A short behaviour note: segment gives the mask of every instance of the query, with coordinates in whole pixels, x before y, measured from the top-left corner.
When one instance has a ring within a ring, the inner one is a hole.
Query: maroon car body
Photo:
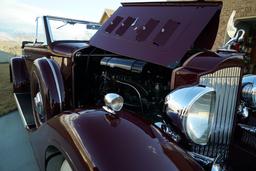
[[[46,42],[28,42],[24,41],[22,46],[23,56],[10,59],[11,80],[13,83],[14,95],[25,126],[28,131],[36,159],[41,170],[61,170],[66,160],[72,170],[99,170],[104,171],[127,170],[189,170],[230,169],[234,170],[256,168],[251,161],[256,161],[255,149],[255,136],[252,130],[255,120],[253,110],[249,110],[251,116],[244,118],[237,111],[239,105],[243,104],[240,94],[242,90],[243,62],[241,54],[227,51],[216,53],[209,50],[213,45],[217,32],[222,2],[154,2],[152,3],[124,3],[96,33],[89,41],[83,40],[54,40],[51,30],[51,20],[62,21],[67,24],[98,24],[90,22],[49,16],[41,17]],[[187,133],[178,123],[181,118],[177,117],[173,119],[173,114],[166,113],[167,103],[165,97],[171,92],[191,86],[202,88],[210,87],[216,93],[216,101],[211,130],[207,144],[201,145],[188,138]],[[124,106],[121,111],[106,110],[106,102],[103,97],[110,93],[118,93],[124,98]],[[242,106],[243,110],[250,106]],[[66,27],[62,25],[57,28]]]

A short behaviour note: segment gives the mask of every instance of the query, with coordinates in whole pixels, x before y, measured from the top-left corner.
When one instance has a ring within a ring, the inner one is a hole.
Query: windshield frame
[[[48,44],[50,44],[54,42],[63,41],[67,41],[71,42],[69,41],[76,42],[88,42],[88,40],[55,40],[53,39],[53,35],[49,21],[50,20],[61,21],[73,23],[74,21],[74,23],[85,24],[95,24],[100,26],[100,24],[96,22],[87,21],[83,20],[80,20],[68,18],[52,16],[43,16],[45,25],[46,33],[49,33],[47,34],[46,35]]]

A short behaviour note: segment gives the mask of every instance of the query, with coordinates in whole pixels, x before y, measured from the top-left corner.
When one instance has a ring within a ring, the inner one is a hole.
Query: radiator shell
[[[202,75],[199,80],[199,84],[214,88],[216,92],[216,102],[214,118],[212,129],[212,133],[209,140],[208,145],[205,146],[195,145],[192,146],[192,151],[204,155],[214,158],[221,154],[225,160],[229,151],[229,145],[231,141],[231,137],[233,132],[233,127],[236,110],[237,99],[238,95],[240,82],[241,78],[241,67],[230,67],[228,68],[221,69],[209,74]]]

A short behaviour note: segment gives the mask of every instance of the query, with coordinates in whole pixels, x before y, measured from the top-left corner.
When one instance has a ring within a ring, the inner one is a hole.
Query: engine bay
[[[165,96],[170,92],[170,83],[172,70],[161,66],[133,59],[113,55],[106,55],[102,56],[97,56],[83,57],[76,58],[77,62],[75,76],[77,81],[76,85],[77,105],[83,106],[85,104],[93,104],[102,105],[104,97],[107,93],[117,93],[123,97],[124,101],[124,109],[141,114],[152,121],[159,115],[163,112]]]
[[[227,98],[233,97],[229,94],[237,94],[240,77],[240,69],[237,67],[227,67],[216,69],[208,73],[206,72],[198,77],[198,82],[193,79],[188,81],[185,76],[190,75],[195,71],[192,67],[196,64],[191,59],[191,66],[178,73],[179,77],[183,77],[183,81],[188,82],[192,82],[191,85],[179,86],[173,89],[171,85],[171,78],[173,73],[173,69],[165,67],[155,64],[105,52],[94,53],[90,55],[84,51],[80,51],[75,57],[74,74],[75,92],[77,107],[84,107],[88,105],[104,106],[104,95],[111,93],[115,93],[119,95],[123,98],[123,109],[131,112],[147,120],[169,135],[170,139],[186,149],[189,154],[205,168],[210,167],[214,160],[218,157],[218,163],[224,163],[227,159],[230,147],[230,142],[222,143],[222,139],[232,134],[233,119],[235,107],[235,96],[232,101],[224,106],[218,104],[214,111],[215,114],[222,117],[214,117],[214,123],[222,124],[222,121],[227,121],[231,120],[229,124],[224,125],[220,134],[219,128],[213,127],[209,134],[209,143],[203,145],[197,144],[191,141],[186,134],[187,131],[180,129],[182,127],[176,123],[182,117],[169,119],[172,114],[168,115],[167,112],[166,98],[170,93],[174,92],[178,89],[182,89],[192,85],[192,87],[198,85],[197,89],[208,87],[213,88],[216,93],[216,101],[226,101]],[[233,82],[233,87],[226,93],[222,93],[227,87],[230,80]],[[226,108],[230,109],[229,112],[222,113]],[[182,112],[182,109],[173,114],[178,117],[177,113]],[[215,55],[216,60],[221,60],[223,59]],[[197,60],[207,58],[198,56]],[[205,106],[200,103],[195,109],[200,106]],[[221,77],[222,83],[217,82]],[[190,52],[187,56],[194,56]],[[220,138],[215,138],[217,134]],[[203,104],[207,101],[202,100]],[[191,124],[196,126],[198,124]],[[213,105],[209,103],[211,107]]]
[[[154,65],[144,62],[132,59],[119,58],[115,57],[105,57],[101,59],[100,64],[102,69],[99,93],[101,97],[108,93],[117,93],[121,95],[124,99],[124,108],[131,111],[141,113],[147,117],[153,117],[159,114],[163,111],[164,102],[164,98],[169,91],[170,93],[170,77],[171,75],[170,70]]]

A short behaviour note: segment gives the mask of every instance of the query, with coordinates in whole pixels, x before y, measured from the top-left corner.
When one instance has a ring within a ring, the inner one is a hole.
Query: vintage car
[[[13,57],[10,62],[11,80],[13,84],[14,96],[23,121],[29,135],[36,159],[41,170],[136,171],[173,171],[177,170],[186,171],[215,170],[256,170],[256,119],[255,115],[256,101],[256,75],[244,75],[243,54],[230,49],[229,45],[217,52],[210,51],[213,45],[218,30],[219,18],[222,6],[222,2],[203,2],[168,2],[124,3],[101,27],[96,23],[49,16],[44,16],[37,19],[36,37],[34,42],[23,41],[22,46],[23,55],[19,57]],[[87,34],[85,28],[93,30],[100,29],[90,38],[93,33]]]

